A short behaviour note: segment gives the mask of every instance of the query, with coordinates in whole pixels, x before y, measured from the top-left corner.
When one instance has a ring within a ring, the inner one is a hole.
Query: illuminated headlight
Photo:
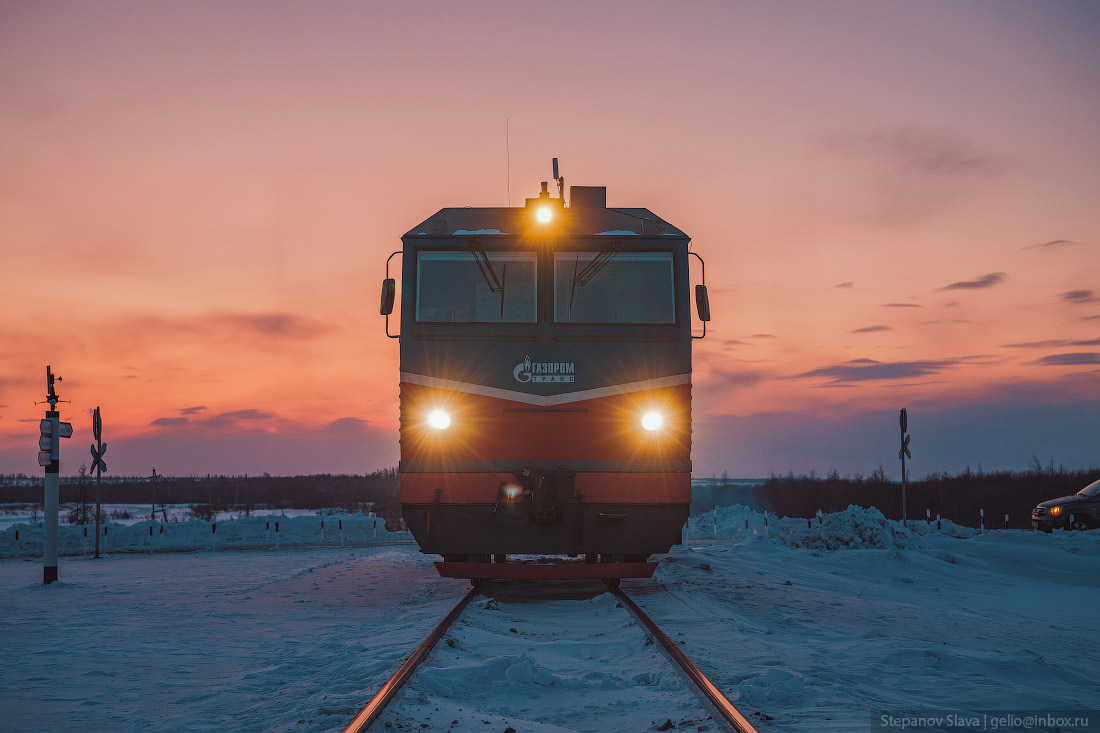
[[[523,487],[515,483],[509,483],[504,486],[503,491],[504,495],[510,500],[514,500],[520,497],[523,492]]]
[[[437,409],[430,412],[428,416],[428,424],[435,429],[446,429],[451,424],[451,420],[449,416],[446,412]]]
[[[663,424],[663,416],[657,412],[649,412],[644,415],[642,419],[642,425],[645,430],[650,431],[657,431]]]
[[[1058,506],[1054,506],[1056,507],[1051,507],[1049,511],[1051,515],[1056,515],[1054,516],[1060,515],[1062,511],[1062,507]]]
[[[552,212],[550,208],[545,206],[538,209],[536,213],[536,217],[539,222],[544,224],[550,222],[552,217]]]

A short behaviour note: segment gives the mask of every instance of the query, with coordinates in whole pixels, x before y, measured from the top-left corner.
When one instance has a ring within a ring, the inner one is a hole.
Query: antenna
[[[554,157],[552,160],[553,173],[553,177],[558,187],[559,197],[564,204],[564,178],[559,176],[558,158]]]
[[[507,188],[507,197],[508,207],[511,207],[510,188],[510,120],[506,117],[506,166]]]

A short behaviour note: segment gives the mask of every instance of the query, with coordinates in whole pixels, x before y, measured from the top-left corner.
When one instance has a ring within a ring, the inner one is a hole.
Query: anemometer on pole
[[[39,464],[45,468],[44,523],[44,558],[43,579],[44,585],[58,580],[57,542],[58,538],[59,468],[59,439],[72,437],[72,428],[71,423],[60,422],[57,404],[61,401],[55,390],[55,381],[60,382],[62,378],[53,374],[49,364],[46,369],[48,390],[46,402],[50,405],[40,423]]]

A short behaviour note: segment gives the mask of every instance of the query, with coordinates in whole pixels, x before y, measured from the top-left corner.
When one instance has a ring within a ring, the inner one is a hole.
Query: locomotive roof
[[[609,236],[675,236],[687,238],[687,234],[646,208],[611,208],[580,206],[575,205],[567,208],[556,208],[550,231],[557,237],[604,235]],[[530,206],[524,207],[444,208],[407,232],[403,237],[438,236],[522,236],[533,229]],[[560,207],[559,199],[549,199]]]

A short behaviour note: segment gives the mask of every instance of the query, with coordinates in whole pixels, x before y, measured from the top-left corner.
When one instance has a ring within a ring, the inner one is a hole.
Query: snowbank
[[[780,541],[790,546],[821,550],[837,550],[843,548],[867,548],[886,549],[910,547],[915,544],[916,535],[900,523],[889,520],[876,508],[865,509],[852,504],[842,512],[824,515],[819,527],[813,522],[801,531],[784,533],[780,537]]]

